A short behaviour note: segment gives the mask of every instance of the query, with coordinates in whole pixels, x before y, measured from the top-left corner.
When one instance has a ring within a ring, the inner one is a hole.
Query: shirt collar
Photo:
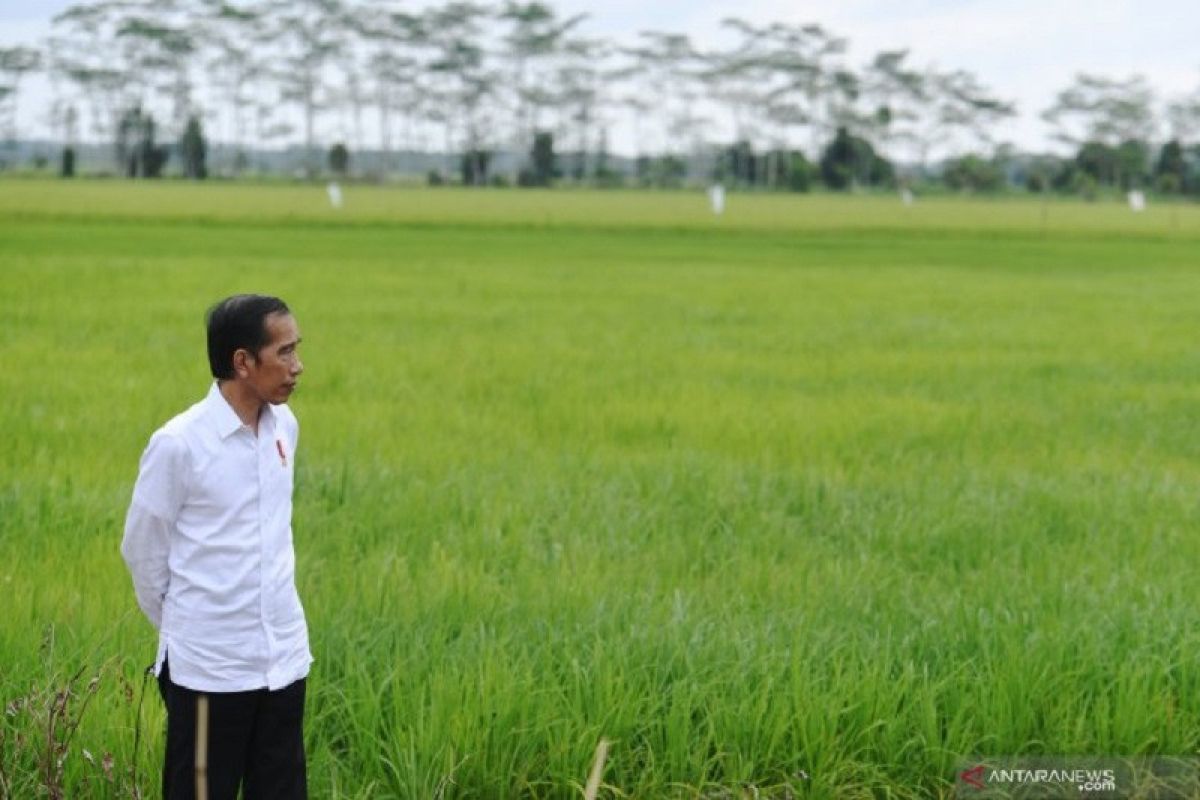
[[[205,400],[207,413],[221,439],[225,439],[244,426],[240,418],[220,391],[218,382],[214,381]],[[260,416],[260,422],[264,419],[269,417],[272,424],[274,420],[274,412],[271,404],[267,404]]]

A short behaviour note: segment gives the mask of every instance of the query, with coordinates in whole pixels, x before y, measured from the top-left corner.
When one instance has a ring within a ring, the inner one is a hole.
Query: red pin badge
[[[287,465],[287,459],[286,454],[284,450],[283,444],[281,439],[277,439],[276,442],[277,448],[282,464],[285,468]]]

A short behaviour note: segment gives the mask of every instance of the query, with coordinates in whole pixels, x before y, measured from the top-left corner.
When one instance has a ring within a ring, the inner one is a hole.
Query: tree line
[[[699,161],[705,174],[738,185],[803,190],[817,180],[834,189],[917,181],[936,172],[949,187],[981,190],[1022,179],[1031,188],[1087,192],[1103,186],[1152,185],[1165,191],[1200,191],[1200,91],[1161,102],[1143,79],[1079,75],[1041,115],[1057,137],[1073,147],[1071,158],[1014,161],[993,133],[1018,110],[968,71],[917,64],[909,50],[894,48],[852,64],[846,38],[818,24],[758,23],[733,17],[723,20],[727,45],[703,48],[683,33],[645,30],[626,42],[588,35],[585,15],[563,15],[550,3],[507,0],[498,5],[453,0],[416,11],[389,0],[104,0],[73,5],[53,19],[51,34],[38,44],[0,49],[0,126],[15,141],[22,83],[35,71],[47,76],[52,95],[47,122],[68,149],[80,141],[111,142],[116,170],[131,176],[156,176],[174,152],[184,175],[204,177],[209,139],[234,155],[220,169],[234,174],[248,166],[245,152],[300,140],[305,172],[315,176],[338,145],[337,163],[347,170],[351,152],[378,151],[380,172],[393,171],[392,154],[401,149],[444,152],[447,162],[436,178],[478,185],[500,181],[543,185],[558,178],[597,183],[622,182],[609,151],[610,132],[623,125],[638,149],[633,172],[640,183],[667,185],[687,177]],[[515,154],[502,173],[495,168],[498,153]]]

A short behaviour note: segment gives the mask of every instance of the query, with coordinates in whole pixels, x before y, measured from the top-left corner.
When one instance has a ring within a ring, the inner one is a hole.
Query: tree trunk
[[[305,147],[305,169],[308,179],[315,177],[317,170],[314,161],[314,151],[315,147],[314,136],[315,101],[315,81],[310,71],[305,75],[304,84]]]
[[[381,96],[379,105],[380,119],[381,175],[386,177],[391,169],[391,156],[390,105],[385,95]]]

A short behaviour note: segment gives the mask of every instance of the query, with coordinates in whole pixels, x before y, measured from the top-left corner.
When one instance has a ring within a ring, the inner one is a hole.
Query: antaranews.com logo
[[[1193,758],[1147,757],[1139,758],[1073,756],[1048,756],[1022,757],[1010,756],[970,759],[956,770],[955,797],[960,799],[987,800],[994,798],[1144,798],[1148,800],[1178,800],[1200,797],[1200,762]]]

